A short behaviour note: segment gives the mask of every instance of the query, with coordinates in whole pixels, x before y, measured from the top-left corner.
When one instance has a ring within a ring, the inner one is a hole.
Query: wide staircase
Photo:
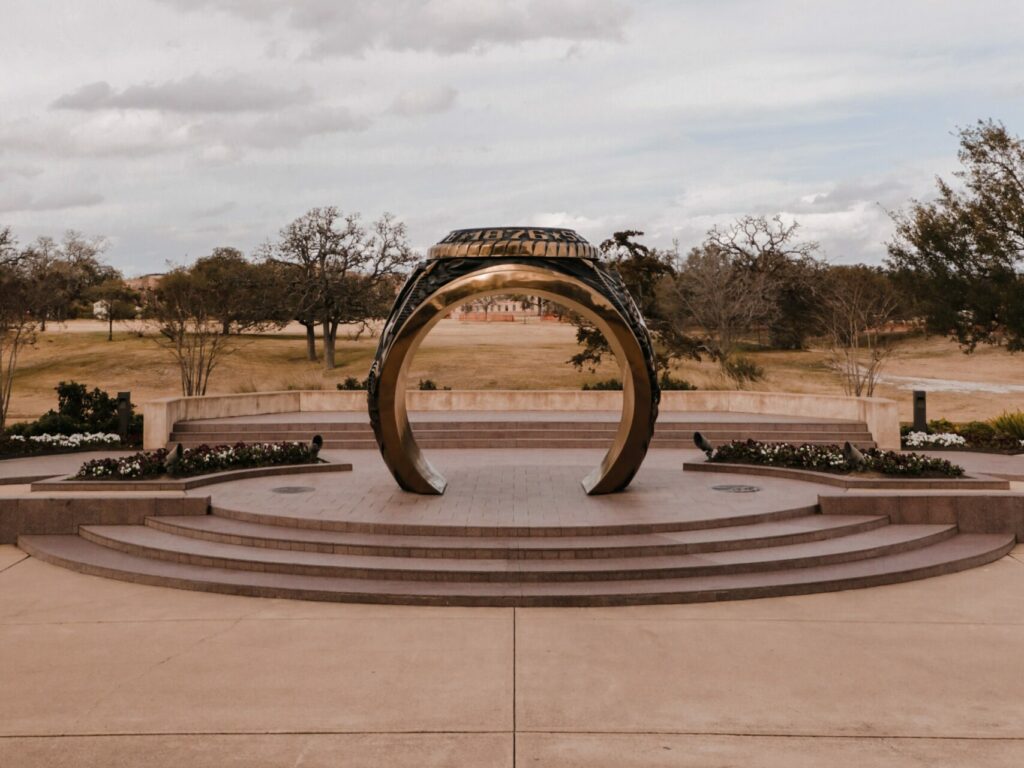
[[[418,444],[425,449],[538,448],[607,448],[614,437],[618,425],[613,414],[601,419],[579,420],[504,419],[495,414],[494,420],[416,420],[414,415],[411,421]],[[693,448],[693,432],[700,431],[714,446],[734,440],[754,439],[759,441],[842,445],[846,440],[861,448],[875,447],[872,437],[864,423],[841,421],[764,421],[685,419],[662,417],[656,428],[651,448]],[[295,422],[282,417],[280,421],[247,421],[240,419],[209,421],[178,422],[174,426],[168,445],[180,443],[186,448],[204,444],[309,440],[312,435],[319,434],[324,438],[326,449],[376,449],[376,443],[369,422],[332,420]]]
[[[218,507],[201,516],[147,518],[145,526],[81,525],[78,536],[22,536],[18,546],[38,558],[82,572],[140,583],[241,595],[347,602],[446,605],[521,606],[588,606],[698,602],[800,594],[888,584],[955,572],[990,562],[1006,554],[1014,545],[1013,535],[960,534],[952,525],[894,525],[881,515],[824,515],[814,506],[738,515],[724,519],[543,528],[506,526],[470,527],[452,525],[312,519]]]

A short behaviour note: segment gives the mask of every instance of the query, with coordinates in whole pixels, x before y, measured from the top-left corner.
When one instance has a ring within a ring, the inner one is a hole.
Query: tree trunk
[[[113,314],[112,309],[108,309],[108,341],[112,341]]]
[[[228,319],[224,319],[226,320],[222,320],[222,335],[226,336],[230,334],[230,325],[231,321]]]
[[[306,333],[307,358],[311,361],[316,361],[317,359],[315,337],[315,324],[311,322],[309,323],[300,323],[305,327]]]
[[[324,321],[323,326],[324,358],[324,366],[325,370],[333,370],[335,367],[335,343],[338,324],[331,321]]]

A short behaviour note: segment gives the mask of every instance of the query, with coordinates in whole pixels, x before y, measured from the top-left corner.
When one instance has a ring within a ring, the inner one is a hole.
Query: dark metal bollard
[[[925,391],[914,390],[913,395],[913,427],[914,431],[923,432],[927,432],[926,393]]]
[[[122,442],[126,444],[128,440],[132,408],[130,392],[118,392],[117,398],[118,432]]]

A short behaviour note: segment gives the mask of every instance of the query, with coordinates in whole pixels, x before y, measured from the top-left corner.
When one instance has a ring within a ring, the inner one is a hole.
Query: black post
[[[118,429],[121,440],[124,445],[128,442],[129,431],[131,415],[131,399],[130,392],[118,392],[117,399]]]
[[[915,390],[913,393],[913,427],[914,431],[923,432],[927,432],[926,391]]]

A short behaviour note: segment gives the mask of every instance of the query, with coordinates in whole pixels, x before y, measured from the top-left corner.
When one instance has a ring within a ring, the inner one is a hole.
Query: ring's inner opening
[[[549,298],[518,293],[479,295],[452,306],[426,336],[408,364],[407,390],[428,388],[464,390],[575,390],[621,386],[619,362],[600,329],[591,325],[588,331],[605,344],[600,361],[581,359],[579,367],[571,361],[586,349],[577,340],[577,326],[571,321],[579,316],[565,304]]]

